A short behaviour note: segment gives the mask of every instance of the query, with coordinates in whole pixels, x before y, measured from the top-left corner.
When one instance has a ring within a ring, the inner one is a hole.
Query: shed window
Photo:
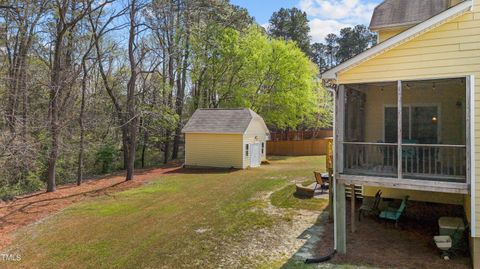
[[[245,156],[248,157],[249,155],[249,144],[246,144],[245,147]]]
[[[261,153],[264,154],[265,143],[263,142],[262,141],[261,148]]]

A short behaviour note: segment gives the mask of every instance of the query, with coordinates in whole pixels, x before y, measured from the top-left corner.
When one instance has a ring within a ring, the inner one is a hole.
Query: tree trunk
[[[148,139],[148,135],[146,131],[144,134],[142,149],[141,156],[141,168],[145,168],[145,160],[147,145]]]
[[[51,142],[50,155],[49,153],[48,166],[47,188],[47,192],[52,192],[56,190],[56,180],[55,176],[56,170],[56,163],[58,156],[59,139],[58,116],[58,100],[56,96],[56,91],[55,88],[57,87],[52,85],[52,89],[50,91],[50,118],[51,116],[50,122]]]
[[[185,94],[186,82],[187,71],[190,49],[190,35],[189,24],[187,20],[186,25],[186,32],[185,49],[182,66],[181,80],[179,80],[177,84],[178,92],[177,90],[176,107],[176,112],[179,118],[179,120],[176,127],[174,140],[173,145],[172,159],[177,159],[178,157],[179,148],[181,135],[181,130],[183,125],[182,121],[184,98]]]
[[[170,156],[170,140],[171,132],[169,131],[167,131],[165,136],[164,151],[164,164],[167,164]]]
[[[83,180],[84,153],[84,143],[85,137],[84,139],[85,133],[84,120],[85,100],[86,90],[87,84],[86,86],[88,76],[88,72],[85,58],[83,58],[82,65],[83,72],[82,83],[81,88],[82,86],[81,96],[80,113],[79,117],[80,135],[80,140],[79,151],[78,162],[77,181],[77,185],[80,186]]]
[[[128,118],[126,124],[128,131],[128,135],[127,144],[128,152],[127,173],[126,180],[132,180],[134,175],[134,167],[136,151],[136,142],[137,133],[138,125],[137,127],[138,119],[136,115],[136,110],[135,93],[137,76],[138,72],[134,49],[135,45],[136,27],[136,14],[137,10],[136,1],[132,0],[131,4],[130,17],[130,24],[129,35],[128,52],[130,68],[130,77],[129,81],[127,85],[127,110]]]
[[[51,140],[50,151],[48,162],[47,192],[52,192],[56,190],[56,162],[58,157],[59,139],[59,124],[58,120],[59,112],[58,101],[61,91],[60,87],[61,75],[61,62],[63,47],[63,37],[65,32],[60,23],[58,23],[56,37],[54,47],[53,63],[51,72],[51,80],[49,101],[50,129]]]

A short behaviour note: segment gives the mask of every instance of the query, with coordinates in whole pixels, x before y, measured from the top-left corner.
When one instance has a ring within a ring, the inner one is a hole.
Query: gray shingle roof
[[[370,24],[370,29],[374,30],[387,27],[404,26],[408,26],[416,24],[426,20],[444,11],[449,8],[450,0],[385,0],[375,8]]]
[[[182,130],[183,133],[220,133],[243,134],[247,129],[252,119],[259,118],[263,121],[263,120],[258,114],[251,110],[245,108],[243,109],[197,109]]]

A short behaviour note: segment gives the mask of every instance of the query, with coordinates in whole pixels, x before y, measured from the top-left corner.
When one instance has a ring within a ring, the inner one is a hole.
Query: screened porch
[[[337,138],[337,156],[340,165],[337,170],[343,175],[365,176],[398,179],[404,179],[459,183],[467,183],[468,173],[468,115],[469,111],[468,96],[468,78],[453,78],[447,79],[390,82],[342,85],[341,98],[344,102],[337,103],[337,113],[340,113],[342,128],[336,134],[342,136]]]

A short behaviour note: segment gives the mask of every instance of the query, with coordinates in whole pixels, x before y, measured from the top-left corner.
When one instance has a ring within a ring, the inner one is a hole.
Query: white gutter
[[[439,14],[423,22],[418,24],[391,38],[363,52],[341,64],[321,74],[321,79],[336,79],[339,72],[349,69],[381,53],[386,50],[397,46],[413,38],[452,17],[472,9],[473,5],[473,0],[468,0],[450,8]]]
[[[336,199],[337,192],[336,191],[336,177],[335,179],[336,171],[336,119],[335,121],[336,115],[336,89],[330,88],[325,88],[333,94],[334,101],[334,105],[333,114],[334,114],[333,121],[333,141],[332,152],[333,156],[332,160],[333,170],[332,182],[331,186],[333,186],[333,206],[334,236],[334,250],[337,250],[337,228],[336,224],[337,220]]]
[[[471,223],[470,227],[471,237],[476,237],[476,218],[477,220],[476,211],[476,169],[475,164],[476,166],[475,149],[475,100],[475,76],[471,75],[469,80],[470,84],[469,86],[470,94],[470,100],[468,100],[470,103],[470,146],[470,182],[470,202],[471,218],[470,223]]]

